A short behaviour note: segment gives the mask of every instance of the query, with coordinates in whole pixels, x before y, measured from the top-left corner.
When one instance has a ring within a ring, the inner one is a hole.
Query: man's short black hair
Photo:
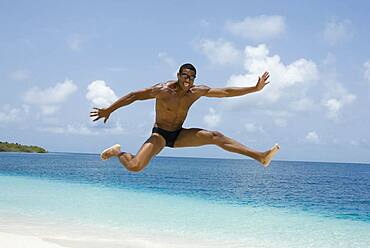
[[[179,72],[180,73],[181,73],[183,69],[188,69],[194,71],[195,75],[196,73],[196,69],[192,64],[188,63],[184,64],[180,67]]]

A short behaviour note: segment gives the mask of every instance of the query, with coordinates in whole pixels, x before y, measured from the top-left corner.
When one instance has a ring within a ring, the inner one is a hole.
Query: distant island
[[[47,150],[41,147],[35,146],[29,146],[16,143],[1,142],[0,140],[0,152],[18,152],[37,153],[47,153]]]

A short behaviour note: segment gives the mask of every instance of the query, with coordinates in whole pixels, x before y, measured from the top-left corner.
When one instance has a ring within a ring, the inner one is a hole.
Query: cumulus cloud
[[[58,134],[67,134],[86,135],[97,135],[98,133],[83,125],[78,126],[70,125],[65,126],[67,127],[56,126],[41,128],[38,130],[43,131]]]
[[[320,139],[318,135],[315,131],[312,131],[308,133],[307,134],[305,138],[307,142],[308,141],[310,143],[314,143],[316,144],[320,142]]]
[[[240,52],[234,47],[232,43],[225,41],[221,39],[215,41],[206,39],[204,39],[199,42],[199,47],[202,53],[210,60],[212,64],[223,65],[231,64],[237,61],[240,57]]]
[[[22,120],[28,115],[30,106],[24,104],[20,107],[13,107],[8,104],[5,104],[0,110],[0,124],[5,124],[17,122]]]
[[[77,86],[73,82],[72,80],[67,80],[62,83],[57,83],[55,86],[44,89],[40,89],[39,87],[34,87],[29,90],[24,94],[23,99],[26,103],[40,106],[42,110],[43,114],[52,114],[56,112],[59,108],[59,104],[63,102],[71,95],[77,90]]]
[[[58,104],[64,101],[73,93],[77,90],[77,86],[74,84],[72,80],[67,80],[62,83],[58,83],[54,86],[49,88],[43,89],[41,89],[37,87],[35,87],[26,92],[24,96],[24,100],[28,103],[30,104],[45,105],[54,104]]]
[[[232,75],[228,81],[227,86],[234,86],[238,87],[249,86],[254,86],[259,76],[265,71],[269,71],[271,83],[259,94],[248,95],[247,97],[242,97],[235,101],[230,105],[244,105],[246,100],[250,106],[257,106],[261,107],[270,105],[278,101],[283,97],[287,98],[288,102],[296,101],[305,96],[304,94],[306,89],[311,85],[311,82],[318,79],[318,70],[316,64],[312,61],[302,58],[286,65],[282,62],[279,55],[269,55],[270,52],[265,44],[261,44],[255,47],[248,45],[245,49],[244,67],[246,71],[245,74]],[[301,109],[308,106],[309,101],[300,103]]]
[[[228,21],[226,24],[226,29],[235,35],[250,39],[257,41],[261,41],[269,39],[276,37],[280,35],[284,32],[286,27],[284,17],[276,15],[271,16],[263,15],[253,17],[246,17],[243,21],[237,22]]]
[[[329,119],[335,121],[339,120],[340,114],[344,107],[350,104],[356,100],[356,95],[348,91],[337,79],[338,77],[336,67],[336,61],[334,55],[329,54],[327,59],[325,59],[324,64],[324,73],[323,77],[325,80],[322,84],[326,89],[323,91],[325,92],[322,97],[321,104],[324,108],[326,110],[326,114]]]
[[[324,102],[324,104],[329,110],[329,112],[331,112],[335,114],[339,111],[342,106],[342,103],[338,100],[334,98],[331,98]]]
[[[322,97],[321,101],[321,105],[325,109],[327,118],[333,121],[339,121],[341,113],[345,107],[349,105],[355,101],[357,97],[356,95],[350,92],[343,85],[338,79],[339,76],[336,67],[336,57],[332,54],[328,54],[326,58],[323,63],[323,73],[322,78],[325,79],[321,84],[324,88]]]
[[[20,110],[16,108],[9,108],[3,107],[1,111],[0,112],[0,123],[8,123],[17,120],[19,118]]]
[[[90,101],[93,106],[98,107],[106,107],[110,105],[118,99],[116,98],[118,98],[114,92],[105,82],[101,80],[97,80],[92,82],[88,85],[87,90],[86,99]]]
[[[344,107],[342,106],[352,103],[356,98],[356,96],[347,92],[342,86],[338,85],[336,86],[339,87],[344,91],[341,93],[337,94],[337,97],[330,98],[323,100],[322,105],[326,107],[327,109],[327,116],[329,119],[336,120],[338,119],[340,110]]]
[[[370,81],[370,60],[366,61],[368,62],[365,62],[363,66],[364,66],[364,77],[369,83]]]
[[[203,120],[207,127],[212,128],[217,127],[221,120],[221,115],[217,113],[216,112],[213,108],[209,108],[209,113],[204,116]]]
[[[338,21],[333,18],[325,24],[325,27],[323,33],[323,39],[330,45],[335,45],[351,40],[353,36],[353,31],[352,23],[351,21],[347,19],[342,21]]]

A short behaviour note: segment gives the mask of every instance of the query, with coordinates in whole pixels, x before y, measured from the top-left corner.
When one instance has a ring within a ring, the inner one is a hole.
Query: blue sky
[[[264,150],[279,142],[282,148],[276,159],[290,160],[370,162],[370,69],[369,4],[364,1],[305,1],[226,1],[100,1],[0,1],[0,140],[39,145],[51,151],[85,152],[98,153],[107,146],[120,142],[124,150],[134,153],[150,134],[154,119],[154,101],[137,102],[112,114],[108,124],[94,123],[88,118],[91,106],[103,107],[131,91],[172,79],[180,65],[187,62],[193,63],[198,71],[196,83],[213,87],[252,86],[264,70],[270,70],[270,83],[262,92],[229,99],[205,98],[198,101],[190,111],[184,127],[198,127],[220,131],[254,149]],[[228,153],[212,146],[198,148],[178,149],[165,148],[160,155],[207,157],[242,158],[242,156]]]

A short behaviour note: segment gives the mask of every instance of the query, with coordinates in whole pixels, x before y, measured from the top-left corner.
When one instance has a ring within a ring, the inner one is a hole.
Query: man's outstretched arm
[[[269,77],[269,73],[265,72],[261,77],[259,77],[256,85],[251,87],[235,87],[215,88],[209,88],[207,92],[205,92],[205,96],[210,97],[229,97],[240,96],[262,90],[269,82],[266,82]]]
[[[96,118],[92,121],[96,121],[102,118],[104,118],[104,124],[108,120],[111,113],[115,111],[115,110],[124,106],[126,106],[138,100],[145,100],[155,98],[155,97],[158,92],[161,86],[162,85],[158,84],[153,86],[152,87],[130,93],[122,97],[106,108],[93,108],[94,110],[90,112],[90,117]]]

